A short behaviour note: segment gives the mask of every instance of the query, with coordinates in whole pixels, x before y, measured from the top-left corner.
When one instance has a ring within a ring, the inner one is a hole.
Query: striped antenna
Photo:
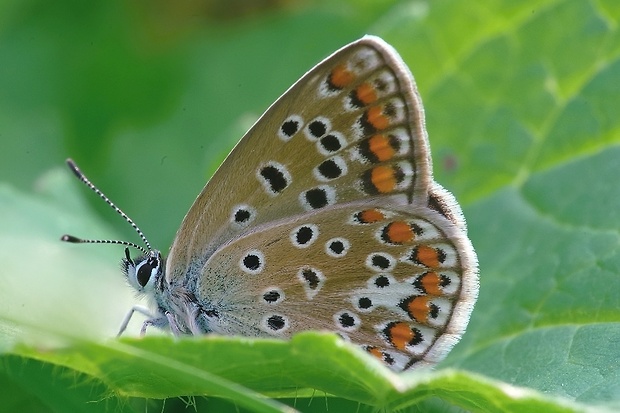
[[[79,180],[93,191],[130,224],[140,237],[142,239],[148,250],[132,242],[117,240],[107,240],[83,239],[70,235],[65,234],[61,237],[61,241],[73,243],[87,243],[110,244],[115,244],[133,247],[141,251],[146,254],[153,249],[143,233],[130,217],[128,216],[118,207],[102,192],[83,174],[72,159],[67,159],[66,162],[69,167]]]

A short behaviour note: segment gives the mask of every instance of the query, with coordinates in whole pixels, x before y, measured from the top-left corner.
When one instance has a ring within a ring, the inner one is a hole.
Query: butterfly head
[[[122,259],[121,268],[127,279],[128,283],[140,293],[149,295],[154,293],[156,287],[163,273],[164,262],[160,252],[156,250],[151,250],[135,259],[131,259],[129,248],[125,248],[125,258]]]

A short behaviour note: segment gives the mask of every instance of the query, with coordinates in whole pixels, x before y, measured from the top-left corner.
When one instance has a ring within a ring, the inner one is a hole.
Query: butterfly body
[[[460,208],[453,197],[433,180],[422,105],[410,73],[394,49],[377,37],[367,36],[339,50],[309,71],[269,108],[241,140],[197,198],[184,219],[165,263],[156,250],[134,261],[128,255],[123,264],[130,283],[153,299],[157,314],[146,323],[161,327],[169,326],[175,334],[217,334],[287,338],[300,330],[333,330],[398,371],[439,361],[463,334],[477,295],[477,263]]]

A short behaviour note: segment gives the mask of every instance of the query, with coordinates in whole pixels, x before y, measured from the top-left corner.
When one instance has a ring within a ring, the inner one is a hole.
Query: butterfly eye
[[[144,287],[147,284],[151,277],[154,263],[151,259],[149,259],[137,268],[137,280],[140,286]]]
[[[127,272],[128,280],[133,287],[140,291],[147,289],[153,285],[155,280],[161,273],[161,255],[156,251],[152,251],[147,255],[131,261],[126,260],[127,266]]]

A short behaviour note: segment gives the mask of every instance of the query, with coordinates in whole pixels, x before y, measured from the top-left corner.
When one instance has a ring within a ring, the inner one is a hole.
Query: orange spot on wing
[[[378,192],[383,193],[387,193],[391,192],[395,189],[397,184],[397,180],[394,169],[390,166],[380,165],[372,169],[370,179],[372,184]]]
[[[364,210],[359,213],[358,216],[359,221],[363,223],[374,223],[382,220],[386,218],[385,217],[384,215],[380,210],[376,209],[367,209],[369,210]]]
[[[365,105],[375,102],[377,99],[377,95],[375,89],[371,84],[367,83],[362,83],[356,90],[356,95],[359,100]]]
[[[441,279],[439,275],[435,272],[428,272],[421,276],[421,282],[422,286],[427,293],[431,295],[440,295],[444,292],[441,289]]]
[[[373,135],[369,140],[369,149],[377,158],[379,162],[386,161],[392,158],[396,153],[394,149],[391,145],[389,138],[383,135]]]
[[[406,346],[414,339],[414,333],[411,329],[406,323],[402,322],[398,322],[393,324],[389,329],[388,333],[390,342],[394,345],[394,347],[400,350],[405,350]]]
[[[368,353],[369,353],[380,360],[383,361],[383,353],[376,347],[368,347],[367,349]]]
[[[411,227],[407,222],[401,221],[394,221],[387,226],[386,236],[387,236],[389,242],[393,243],[400,244],[413,241],[414,237],[414,234]]]
[[[389,126],[390,122],[390,118],[383,114],[383,108],[379,106],[375,106],[370,108],[367,112],[367,121],[377,130],[381,130],[385,129]]]
[[[412,318],[421,323],[427,323],[428,319],[429,311],[429,297],[425,296],[416,296],[408,302],[407,307],[407,311]]]
[[[434,268],[438,267],[440,263],[437,250],[431,247],[425,245],[421,245],[417,247],[416,254],[415,258],[417,262],[421,263],[421,264],[430,268]]]
[[[342,64],[335,67],[330,74],[329,81],[331,85],[339,89],[341,89],[347,86],[354,81],[355,77],[354,73],[348,70],[344,64]]]

